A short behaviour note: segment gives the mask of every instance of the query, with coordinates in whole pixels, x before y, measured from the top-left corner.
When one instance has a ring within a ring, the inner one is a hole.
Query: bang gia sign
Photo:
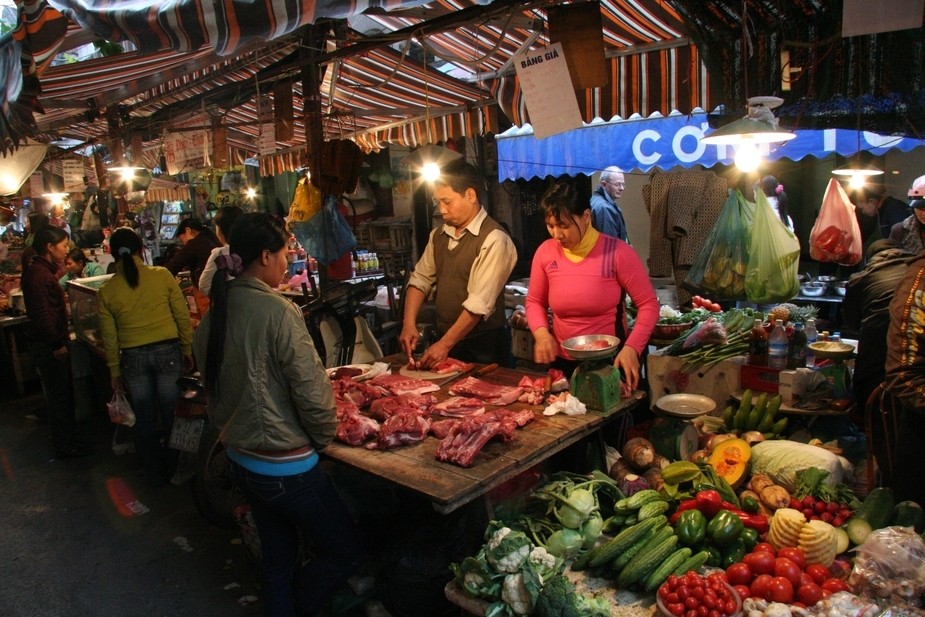
[[[499,180],[565,175],[590,174],[600,169],[601,160],[628,170],[635,169],[647,172],[654,168],[667,170],[678,166],[688,168],[698,164],[710,168],[718,163],[732,164],[735,154],[734,146],[701,144],[700,139],[711,132],[706,112],[698,111],[688,116],[677,113],[666,117],[656,116],[645,119],[618,120],[596,123],[543,139],[537,139],[528,124],[521,128],[515,127],[497,136],[499,173]],[[784,144],[760,145],[759,150],[766,159],[773,160],[784,158],[798,160],[810,155],[822,158],[834,152],[848,157],[858,151],[857,133],[851,130],[826,129],[822,130],[795,130],[797,137]],[[922,140],[862,132],[861,149],[878,155],[892,149],[899,149],[905,152],[925,144]]]

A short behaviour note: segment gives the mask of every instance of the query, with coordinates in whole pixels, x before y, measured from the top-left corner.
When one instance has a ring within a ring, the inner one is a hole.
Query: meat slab
[[[481,399],[470,397],[453,396],[435,405],[431,411],[432,415],[436,415],[449,418],[460,418],[478,415],[485,413],[485,403]]]
[[[394,395],[407,394],[422,394],[439,390],[440,386],[430,381],[426,380],[412,378],[398,374],[389,373],[385,373],[374,378],[365,383],[371,386],[381,388],[385,393]]]
[[[383,450],[420,442],[426,437],[430,427],[430,421],[421,415],[407,413],[409,414],[395,414],[382,423],[375,441],[366,444],[366,449],[378,449]]]
[[[342,442],[352,446],[359,446],[377,436],[380,430],[380,426],[377,421],[367,416],[361,414],[357,411],[356,413],[346,413],[343,417],[339,417],[335,435],[335,438]]]
[[[524,426],[535,419],[534,411],[528,410],[516,412],[505,409],[496,409],[478,416],[457,420],[445,420],[431,424],[431,432],[441,440],[436,453],[436,459],[453,463],[468,468],[482,449],[492,438],[499,436],[506,442],[514,439],[516,429]]]
[[[507,405],[517,401],[524,389],[519,387],[504,386],[490,383],[480,379],[469,376],[450,386],[449,394],[456,395],[475,397],[494,405]]]
[[[474,363],[465,363],[456,359],[449,357],[433,366],[430,370],[435,373],[440,374],[447,374],[457,372],[468,372],[474,368]]]
[[[369,414],[372,418],[383,421],[394,415],[402,413],[409,413],[426,416],[430,413],[433,406],[438,402],[433,394],[426,393],[424,394],[406,394],[384,397],[373,401],[370,407]]]

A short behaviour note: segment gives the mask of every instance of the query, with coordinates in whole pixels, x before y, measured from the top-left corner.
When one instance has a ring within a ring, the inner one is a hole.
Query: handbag
[[[136,421],[136,417],[123,391],[119,390],[114,392],[111,400],[107,405],[107,410],[112,423],[128,427],[132,427]]]

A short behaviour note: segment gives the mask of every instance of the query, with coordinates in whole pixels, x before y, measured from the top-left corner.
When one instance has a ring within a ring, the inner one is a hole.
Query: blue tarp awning
[[[674,111],[666,117],[656,113],[647,118],[635,116],[628,119],[597,120],[580,128],[541,139],[536,139],[529,124],[509,129],[496,137],[498,156],[498,178],[502,181],[539,177],[586,174],[590,175],[612,164],[627,170],[649,171],[655,168],[666,170],[677,167],[712,166],[719,164],[733,164],[735,149],[730,146],[710,146],[700,143],[700,138],[711,132],[705,111],[698,109],[689,115]],[[759,147],[769,161],[785,158],[797,161],[807,156],[823,158],[832,154],[851,156],[859,151],[858,131],[844,129],[825,129],[821,130],[795,130],[797,137],[786,143]],[[899,136],[885,135],[861,131],[860,150],[877,156],[894,149],[906,152],[925,145],[923,140]]]

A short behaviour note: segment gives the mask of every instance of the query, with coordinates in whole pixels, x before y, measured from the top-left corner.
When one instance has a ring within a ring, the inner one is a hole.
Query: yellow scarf
[[[588,255],[595,245],[600,235],[598,231],[589,225],[578,246],[573,250],[563,249],[566,257],[574,263],[578,263]]]

